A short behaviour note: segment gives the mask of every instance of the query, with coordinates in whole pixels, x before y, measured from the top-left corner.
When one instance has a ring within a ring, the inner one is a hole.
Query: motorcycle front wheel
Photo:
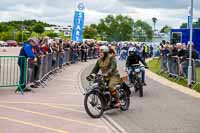
[[[140,98],[141,97],[143,97],[143,86],[141,84],[139,91]]]
[[[94,91],[92,91],[87,94],[86,95],[84,99],[84,106],[87,113],[90,117],[95,118],[99,118],[103,115],[104,109],[104,105],[102,97],[96,92]]]

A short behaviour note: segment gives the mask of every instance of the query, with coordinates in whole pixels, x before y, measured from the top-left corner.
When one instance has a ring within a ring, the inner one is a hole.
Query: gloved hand
[[[90,75],[85,78],[89,81],[91,81],[95,78],[95,74],[90,74]]]
[[[35,56],[34,61],[34,62],[38,62],[36,61],[38,60]]]
[[[148,69],[150,67],[146,66],[145,65],[145,69]]]

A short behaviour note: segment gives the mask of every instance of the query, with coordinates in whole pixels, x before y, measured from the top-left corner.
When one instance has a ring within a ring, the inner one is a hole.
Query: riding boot
[[[114,107],[119,108],[121,105],[119,98],[119,95],[117,90],[113,90],[111,93],[113,97],[115,97],[116,101],[116,105],[115,103]]]

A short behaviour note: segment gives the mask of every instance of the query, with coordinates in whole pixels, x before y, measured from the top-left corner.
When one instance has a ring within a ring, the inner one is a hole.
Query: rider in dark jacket
[[[133,47],[129,49],[129,55],[126,62],[126,67],[128,70],[129,83],[130,82],[132,81],[132,73],[134,70],[134,68],[132,66],[135,64],[139,64],[140,62],[146,67],[144,68],[148,68],[146,63],[143,59],[138,53],[137,55],[137,51],[135,47]],[[140,69],[142,74],[142,81],[144,85],[146,85],[145,80],[145,69],[141,67]]]

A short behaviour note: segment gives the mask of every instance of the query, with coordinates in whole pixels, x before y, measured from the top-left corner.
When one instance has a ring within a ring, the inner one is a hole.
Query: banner
[[[187,25],[187,29],[190,29],[191,19],[191,7],[188,7],[188,16]]]
[[[191,16],[188,16],[188,17],[187,29],[190,29],[191,20]]]
[[[76,7],[77,8],[75,12],[74,19],[74,21],[72,33],[72,41],[77,42],[82,42],[83,40],[83,35],[84,19],[84,11],[85,7],[83,3],[78,3]]]

